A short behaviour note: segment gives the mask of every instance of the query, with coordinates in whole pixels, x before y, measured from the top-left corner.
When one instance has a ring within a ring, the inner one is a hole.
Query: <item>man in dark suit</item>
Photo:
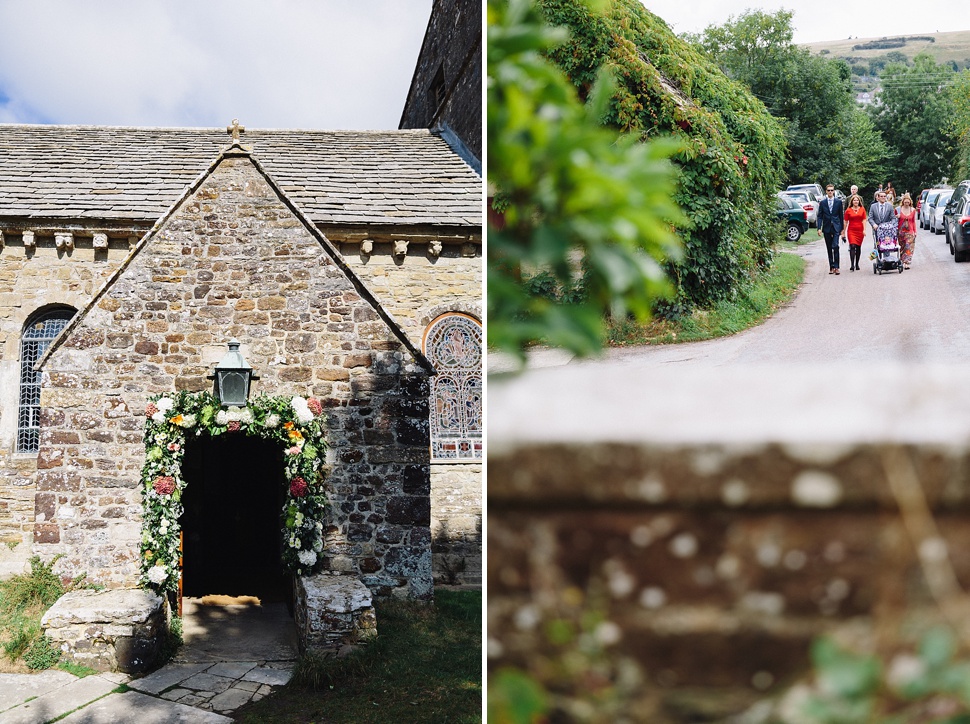
[[[843,217],[844,211],[841,199],[835,196],[833,184],[827,184],[826,189],[826,198],[819,202],[816,225],[820,236],[824,235],[830,268],[830,274],[840,274],[840,258],[838,241],[844,222]]]

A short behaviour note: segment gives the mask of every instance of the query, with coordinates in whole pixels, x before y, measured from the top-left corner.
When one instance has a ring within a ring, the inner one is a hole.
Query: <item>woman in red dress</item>
[[[849,243],[850,271],[859,270],[859,262],[861,254],[861,248],[865,235],[865,226],[867,215],[860,196],[856,194],[850,197],[844,216],[845,224],[841,235],[844,242],[847,238]]]
[[[901,199],[901,205],[897,211],[900,248],[901,246],[900,257],[905,269],[909,269],[911,264],[915,246],[917,229],[915,209],[912,205],[911,197],[908,193],[904,193]]]

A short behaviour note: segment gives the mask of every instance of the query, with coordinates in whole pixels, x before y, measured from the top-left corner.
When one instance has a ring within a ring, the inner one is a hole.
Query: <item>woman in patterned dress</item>
[[[900,258],[905,269],[909,269],[915,248],[916,234],[916,213],[909,193],[904,193],[901,199],[901,204],[896,213],[898,221],[898,230],[900,249]]]

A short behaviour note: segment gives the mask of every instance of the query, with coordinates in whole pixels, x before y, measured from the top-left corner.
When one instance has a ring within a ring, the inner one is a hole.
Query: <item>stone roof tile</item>
[[[363,131],[247,130],[241,140],[291,198],[316,224],[332,223],[481,225],[482,180],[441,138],[426,130]],[[0,216],[52,217],[52,209],[66,218],[129,218],[133,221],[154,221],[166,211],[230,141],[224,130],[189,128],[145,128],[0,124]]]

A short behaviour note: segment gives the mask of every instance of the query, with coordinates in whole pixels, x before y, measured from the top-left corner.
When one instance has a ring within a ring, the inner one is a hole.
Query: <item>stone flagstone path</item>
[[[33,674],[0,674],[0,724],[44,724],[58,718],[65,724],[115,724],[122,721],[143,724],[215,724],[232,721],[230,715],[243,704],[260,699],[289,682],[297,655],[295,626],[284,605],[204,607],[192,599],[185,599],[183,636],[186,643],[172,662],[145,677],[135,679],[125,674],[107,673],[80,678],[56,669]],[[112,693],[124,684],[129,690]]]

